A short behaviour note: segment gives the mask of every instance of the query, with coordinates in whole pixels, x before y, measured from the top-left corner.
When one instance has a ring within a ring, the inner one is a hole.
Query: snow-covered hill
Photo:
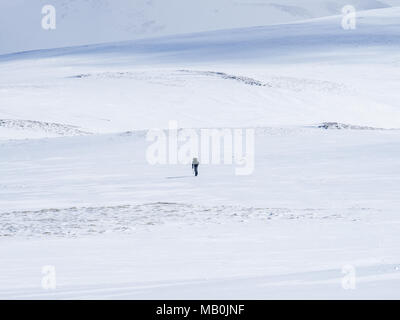
[[[126,40],[152,36],[255,26],[273,24],[320,17],[330,15],[341,14],[341,10],[344,5],[354,5],[358,11],[395,6],[400,6],[400,0],[278,0],[202,0],[85,0],[35,0],[31,1],[21,0],[6,0],[0,2],[0,54],[10,52],[57,47]],[[41,8],[49,3],[57,9],[57,29],[52,31],[44,31],[41,27]]]
[[[387,128],[400,128],[400,110],[397,86],[400,72],[399,50],[400,46],[400,7],[359,12],[356,30],[342,30],[340,16],[319,19],[298,23],[182,35],[128,42],[37,51],[0,56],[0,119],[20,121],[37,121],[78,127],[84,132],[117,132],[168,126],[168,120],[177,120],[182,127],[210,127],[308,125],[329,122]],[[7,128],[0,127],[3,137],[10,137]]]
[[[266,11],[281,22],[307,17],[307,21],[243,28],[261,22],[247,12],[243,21],[218,20],[219,25],[203,21],[212,2],[203,1],[205,11],[196,10],[199,20],[175,10],[175,14],[187,18],[192,31],[237,26],[241,28],[166,36],[149,39],[0,55],[0,298],[38,299],[78,298],[151,299],[326,298],[399,298],[400,278],[399,198],[400,166],[400,8],[384,8],[358,12],[356,30],[343,30],[340,16],[310,19],[320,14],[335,13],[345,1],[305,1],[300,8],[297,1],[265,2],[238,1],[223,2],[230,15],[232,9]],[[175,119],[182,128],[255,128],[253,175],[237,176],[233,165],[206,165],[200,156],[200,176],[192,177],[190,165],[152,165],[145,159],[149,144],[145,137],[148,128],[166,128]],[[59,29],[66,35],[59,39],[64,44],[86,41],[91,32],[62,29],[62,15]],[[155,9],[166,1],[143,1],[153,14],[169,18],[164,31],[178,30],[179,21]],[[43,266],[55,267],[57,289],[46,290],[41,286]],[[73,15],[79,28],[81,10],[68,16],[79,1],[64,1],[67,22]],[[357,1],[369,8],[393,5],[397,1]],[[86,1],[84,6],[102,11],[108,2]],[[124,37],[116,30],[122,26],[113,22],[108,32]]]
[[[0,147],[0,298],[15,299],[259,299],[297,298],[338,299],[398,299],[400,284],[400,247],[399,200],[400,134],[398,130],[365,130],[361,128],[334,130],[319,128],[270,129],[256,135],[255,172],[249,176],[235,176],[233,166],[201,164],[199,177],[193,178],[188,165],[169,165],[151,166],[145,159],[146,142],[143,135],[131,134],[94,135],[18,141],[1,141]],[[41,288],[42,268],[49,265],[55,267],[57,287],[54,291]],[[356,275],[354,291],[341,284],[352,267]]]

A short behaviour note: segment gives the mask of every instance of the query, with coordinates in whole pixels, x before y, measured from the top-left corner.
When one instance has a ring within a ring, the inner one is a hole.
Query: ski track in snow
[[[247,292],[252,292],[252,295],[258,299],[280,299],[282,290],[289,290],[290,294],[283,296],[287,299],[303,299],[305,291],[313,299],[338,298],[356,298],[360,290],[362,298],[370,300],[373,296],[371,289],[382,290],[382,284],[395,288],[400,281],[400,264],[382,264],[370,266],[362,266],[357,269],[357,278],[358,290],[343,290],[342,285],[343,278],[339,269],[330,269],[307,272],[301,272],[278,275],[251,277],[223,277],[219,279],[204,279],[204,278],[185,280],[142,282],[129,282],[109,284],[99,284],[75,286],[64,285],[52,291],[38,289],[34,287],[0,291],[0,298],[13,299],[122,299],[169,299],[171,294],[180,299],[186,299],[190,296],[194,299],[217,299],[222,296],[229,297],[241,297]],[[383,299],[391,295],[387,293],[379,298]],[[324,289],[330,293],[322,294]],[[213,287],[212,292],[209,287]]]

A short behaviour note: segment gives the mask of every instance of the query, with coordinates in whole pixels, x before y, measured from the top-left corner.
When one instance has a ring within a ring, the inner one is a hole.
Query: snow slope
[[[400,12],[399,7],[359,12],[357,30],[342,30],[340,16],[308,20],[303,22],[189,34],[126,42],[26,52],[0,56],[0,286],[0,298],[13,299],[111,298],[116,299],[214,298],[223,299],[275,298],[398,299],[400,286],[399,206],[400,162],[399,56]],[[236,177],[234,166],[201,164],[199,178],[192,177],[188,165],[150,165],[145,157],[148,144],[144,137],[149,128],[166,128],[169,120],[176,120],[181,128],[256,128],[254,175]],[[42,267],[48,265],[56,267],[57,289],[42,289]],[[348,268],[355,271],[356,288],[348,289],[343,284]]]
[[[330,15],[341,14],[342,7],[346,5],[353,5],[359,10],[374,9],[395,6],[400,6],[399,0],[279,0],[234,0],[205,0],[201,1],[193,0],[63,0],[36,0],[32,1],[18,0],[5,0],[0,2],[0,54],[21,51],[115,41],[128,40],[152,36],[255,26],[280,23],[325,16]],[[52,4],[56,9],[57,15],[57,29],[52,31],[46,31],[41,28],[41,12],[43,5]]]
[[[256,136],[255,174],[248,176],[235,176],[233,166],[201,165],[198,179],[190,176],[190,168],[181,165],[149,166],[144,156],[147,144],[142,135],[130,134],[106,135],[4,142],[0,144],[0,209],[0,255],[0,297],[29,299],[94,298],[132,299],[244,298],[319,298],[352,299],[356,298],[397,299],[400,286],[399,198],[400,132],[380,130],[328,130],[316,128],[292,129],[268,129]],[[45,290],[41,287],[42,267],[50,264],[56,268],[57,290]],[[342,269],[349,265],[356,270],[356,289],[347,291],[342,285],[343,277]]]

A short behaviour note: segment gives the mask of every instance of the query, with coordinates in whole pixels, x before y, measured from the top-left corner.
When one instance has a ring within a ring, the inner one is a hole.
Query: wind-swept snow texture
[[[399,79],[400,7],[358,12],[357,30],[342,30],[340,16],[313,20],[307,22],[202,33],[139,41],[30,52],[0,56],[0,119],[41,121],[74,126],[85,132],[105,133],[166,126],[171,117],[183,127],[225,127],[304,125],[331,122],[387,128],[400,128],[400,112],[397,85]]]
[[[400,290],[400,225],[399,221],[400,159],[400,92],[398,88],[400,77],[400,10],[393,1],[358,1],[372,10],[357,12],[357,29],[342,30],[341,15],[310,20],[320,11],[322,15],[339,11],[343,1],[308,1],[301,8],[296,0],[259,6],[307,21],[256,27],[231,29],[124,42],[7,54],[0,57],[0,298],[46,299],[81,298],[143,299],[148,298],[335,298],[339,299],[370,298],[398,299]],[[255,128],[255,172],[248,176],[235,176],[233,166],[200,164],[200,177],[192,177],[189,166],[177,165],[150,166],[146,159],[146,131],[150,128],[167,128],[169,120],[176,120],[181,128]],[[58,288],[49,291],[42,288],[42,266],[55,266]],[[235,1],[242,8],[252,5],[246,1]],[[355,276],[355,285],[349,287],[349,277]]]

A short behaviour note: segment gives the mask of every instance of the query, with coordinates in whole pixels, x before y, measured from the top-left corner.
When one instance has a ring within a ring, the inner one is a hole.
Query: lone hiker
[[[198,176],[198,170],[199,162],[197,158],[193,158],[192,165],[192,170],[194,170],[195,177],[196,176]]]

